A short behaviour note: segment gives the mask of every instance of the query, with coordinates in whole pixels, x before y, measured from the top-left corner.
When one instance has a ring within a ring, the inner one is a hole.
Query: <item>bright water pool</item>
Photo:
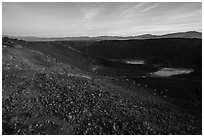
[[[184,74],[188,74],[194,71],[192,70],[194,69],[190,69],[178,68],[163,68],[158,71],[151,73],[150,72],[150,76],[165,77],[169,77],[170,76]]]

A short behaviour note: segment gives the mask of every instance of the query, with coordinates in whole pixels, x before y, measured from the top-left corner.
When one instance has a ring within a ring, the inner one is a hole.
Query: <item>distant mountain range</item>
[[[92,41],[109,40],[120,40],[137,39],[150,39],[167,38],[193,38],[202,39],[202,33],[200,32],[193,31],[189,31],[187,32],[183,32],[173,33],[161,35],[157,35],[147,34],[135,36],[124,37],[118,36],[107,36],[89,37],[88,36],[82,37],[68,37],[54,38],[50,38],[32,37],[28,36],[28,37],[15,36],[11,36],[3,35],[3,37],[17,38],[18,39],[28,41],[83,41],[87,40],[89,41],[94,40]]]

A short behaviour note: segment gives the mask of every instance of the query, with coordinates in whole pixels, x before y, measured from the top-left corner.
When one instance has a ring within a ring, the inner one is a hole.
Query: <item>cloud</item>
[[[95,9],[92,9],[84,11],[84,18],[86,19],[90,19],[94,18],[97,14],[98,13],[98,9],[94,8]]]
[[[79,5],[79,9],[80,9],[83,15],[84,19],[92,19],[97,16],[97,15],[100,11],[101,9],[101,5],[94,4],[90,3],[84,3],[86,4],[81,4]]]
[[[147,2],[143,3],[133,2],[122,2],[100,3],[102,2],[92,3],[88,2],[82,3],[72,3],[69,2],[65,3],[3,3],[2,6],[3,6],[2,13],[2,23],[3,33],[7,34],[20,35],[47,36],[76,36],[87,35],[91,36],[102,35],[137,35],[147,33],[157,34],[162,33],[166,33],[178,31],[187,31],[189,30],[202,31],[202,3],[184,3],[186,2],[178,3],[163,3],[161,2],[157,3]]]

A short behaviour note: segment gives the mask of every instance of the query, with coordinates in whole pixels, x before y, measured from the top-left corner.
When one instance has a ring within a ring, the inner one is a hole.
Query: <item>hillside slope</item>
[[[149,63],[158,64],[163,64],[164,66],[177,67],[185,67],[190,68],[201,69],[202,67],[202,40],[200,39],[189,39],[165,38],[163,39],[159,39],[137,40],[133,40],[113,41],[109,41],[87,42],[69,42],[72,47],[77,49],[92,57],[92,58],[105,59],[140,59],[144,60]]]
[[[201,116],[192,114],[184,111],[172,104],[166,99],[154,95],[152,90],[147,87],[142,86],[136,83],[131,84],[125,79],[121,79],[99,76],[86,71],[88,64],[80,69],[88,60],[81,54],[67,47],[51,43],[30,43],[8,39],[3,39],[2,52],[2,124],[2,134],[36,134],[48,134],[52,135],[69,134],[103,134],[160,134],[201,134],[202,128],[202,123]]]

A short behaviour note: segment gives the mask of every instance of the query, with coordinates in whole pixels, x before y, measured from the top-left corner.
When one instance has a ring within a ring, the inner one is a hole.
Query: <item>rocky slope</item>
[[[49,135],[60,134],[118,134],[201,134],[202,128],[202,121],[200,116],[194,115],[186,112],[174,105],[168,102],[168,99],[163,98],[154,95],[154,92],[150,89],[137,83],[130,84],[129,80],[109,77],[98,76],[78,67],[68,60],[64,60],[58,57],[61,52],[56,52],[52,49],[56,54],[50,54],[44,50],[39,50],[29,47],[29,48],[15,40],[8,39],[4,39],[2,47],[2,130],[2,134],[51,134]],[[70,50],[69,55],[75,55],[74,51]]]

